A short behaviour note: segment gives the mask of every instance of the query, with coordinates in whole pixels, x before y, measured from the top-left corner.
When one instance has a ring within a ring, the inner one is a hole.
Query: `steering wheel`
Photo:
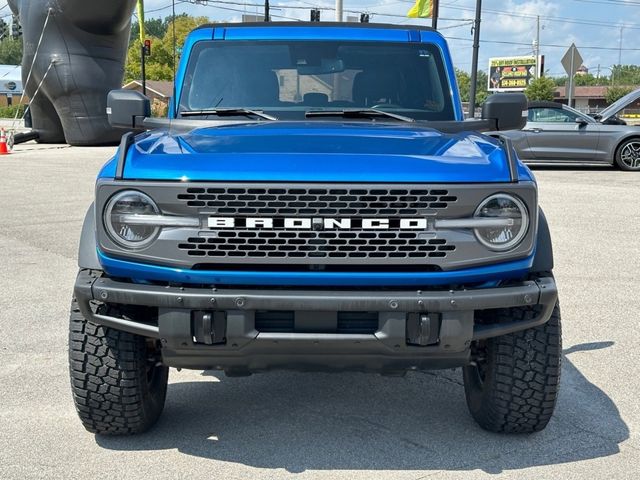
[[[383,103],[381,104],[377,104],[369,108],[376,109],[378,109],[382,107],[399,108],[403,108],[402,107],[396,104],[387,103]]]

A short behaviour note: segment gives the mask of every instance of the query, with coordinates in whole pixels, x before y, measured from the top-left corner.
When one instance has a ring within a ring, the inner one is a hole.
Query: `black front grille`
[[[179,243],[177,247],[193,257],[204,257],[263,258],[280,259],[291,258],[324,259],[329,258],[342,259],[412,259],[445,258],[449,252],[455,251],[456,247],[447,243],[445,239],[432,238],[421,232],[397,231],[356,231],[352,232],[340,231],[295,231],[226,230],[213,232],[209,235],[189,238],[183,243]]]
[[[284,215],[288,216],[305,215],[355,216],[405,216],[420,215],[429,210],[443,210],[458,199],[445,189],[348,188],[267,188],[221,187],[208,188],[192,187],[185,190],[177,195],[178,201],[207,212],[228,215],[246,215],[265,216]]]

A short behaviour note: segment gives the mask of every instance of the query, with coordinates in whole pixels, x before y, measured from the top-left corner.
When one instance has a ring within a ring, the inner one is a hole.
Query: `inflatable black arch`
[[[22,71],[25,93],[32,101],[30,110],[33,130],[38,134],[38,141],[45,143],[67,143],[73,145],[101,145],[117,143],[122,133],[110,127],[106,115],[106,100],[109,90],[121,88],[131,26],[131,18],[137,0],[8,0],[13,13],[18,15],[23,28],[24,48]]]

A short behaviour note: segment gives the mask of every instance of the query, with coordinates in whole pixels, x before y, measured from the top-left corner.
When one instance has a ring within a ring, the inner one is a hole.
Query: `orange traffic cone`
[[[3,127],[0,131],[0,155],[6,155],[10,153],[8,149],[6,132],[4,128]]]

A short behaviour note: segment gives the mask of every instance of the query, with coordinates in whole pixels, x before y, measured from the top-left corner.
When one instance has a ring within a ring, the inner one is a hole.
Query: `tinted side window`
[[[561,109],[549,108],[530,108],[528,115],[528,121],[531,122],[558,123],[575,123],[578,116],[572,112]]]

